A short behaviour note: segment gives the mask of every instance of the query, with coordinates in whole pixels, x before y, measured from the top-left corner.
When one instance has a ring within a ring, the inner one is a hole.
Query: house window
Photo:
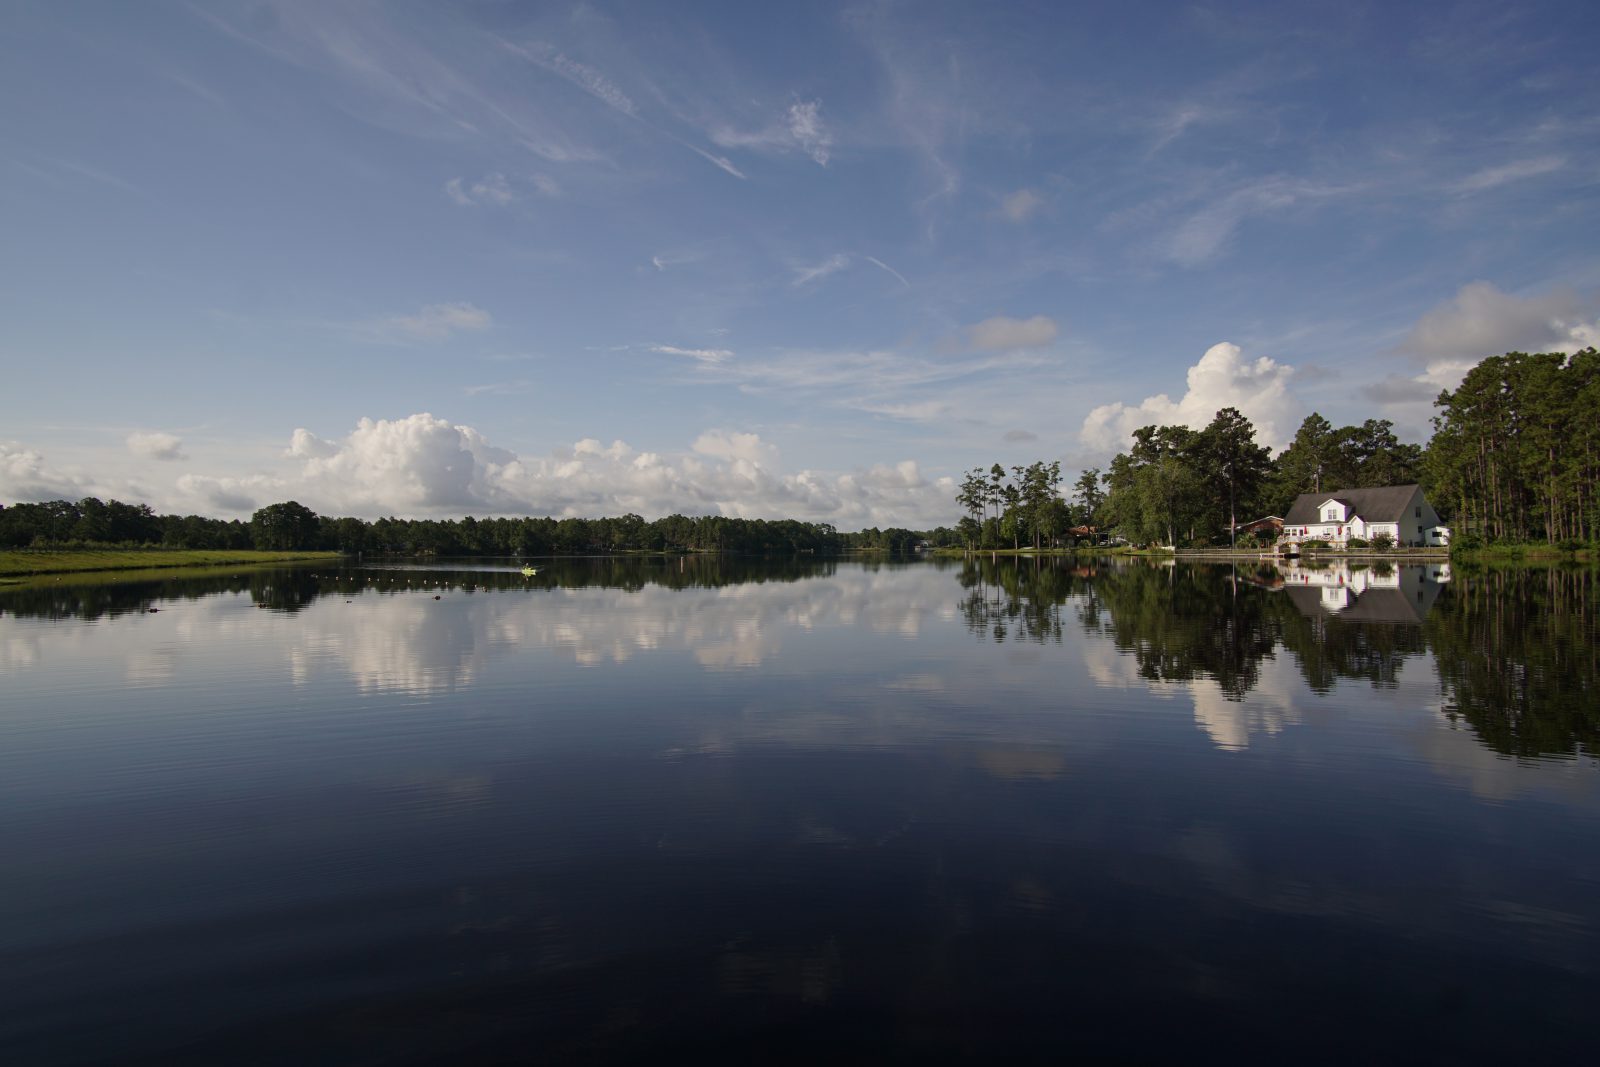
[[[1420,505],[1415,510],[1416,517],[1420,519],[1422,515]]]

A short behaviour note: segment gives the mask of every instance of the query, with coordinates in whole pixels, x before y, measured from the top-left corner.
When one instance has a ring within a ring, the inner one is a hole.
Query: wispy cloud
[[[469,397],[474,397],[488,395],[524,395],[533,390],[535,382],[524,379],[512,381],[463,386],[462,392]]]
[[[1055,321],[1047,316],[1037,315],[1024,320],[1003,316],[995,316],[984,320],[969,328],[968,333],[971,348],[981,351],[993,351],[1024,348],[1042,347],[1051,343],[1057,337],[1058,327]]]
[[[1165,257],[1182,266],[1196,266],[1211,260],[1221,253],[1243,223],[1254,216],[1280,211],[1302,202],[1323,200],[1350,190],[1278,175],[1252,182],[1207,204],[1189,216],[1171,235],[1166,244]]]
[[[725,157],[718,156],[680,138],[673,138],[681,144],[725,172],[736,178],[743,180],[747,179],[747,175]]]
[[[457,333],[484,331],[492,325],[492,318],[488,312],[468,302],[427,305],[414,315],[397,315],[360,325],[357,331],[377,340],[443,340]]]
[[[1565,166],[1565,157],[1551,155],[1517,161],[1480,170],[1457,182],[1451,187],[1455,192],[1466,193],[1481,192],[1514,182],[1554,172]]]
[[[464,178],[452,178],[445,185],[446,195],[456,204],[467,207],[483,205],[504,206],[514,201],[516,196],[504,174],[497,172],[492,172],[469,185]]]
[[[756,130],[740,130],[728,125],[715,125],[709,133],[713,143],[725,148],[739,148],[776,153],[802,152],[822,167],[828,165],[834,138],[822,117],[820,99],[792,103],[779,118]]]
[[[829,160],[832,136],[820,116],[821,101],[815,100],[792,104],[788,111],[788,129],[795,141],[819,165],[826,166]]]
[[[1019,223],[1024,221],[1040,208],[1044,201],[1037,193],[1027,188],[1022,188],[1001,198],[1001,213],[1011,221]]]
[[[795,267],[792,286],[801,287],[842,270],[850,265],[850,256],[840,253],[831,256],[819,264]]]
[[[734,357],[734,352],[726,349],[698,348],[687,348],[665,345],[650,345],[650,351],[662,354],[684,357],[697,361],[703,364],[714,365],[722,363]]]
[[[899,272],[874,256],[865,256],[864,258],[870,263],[888,273],[901,282],[904,287],[908,289],[911,287],[909,281]]]

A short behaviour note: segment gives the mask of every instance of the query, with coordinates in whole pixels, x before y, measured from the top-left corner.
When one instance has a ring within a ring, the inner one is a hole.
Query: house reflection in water
[[[1332,615],[1349,622],[1420,624],[1437,598],[1444,583],[1450,582],[1450,565],[1443,561],[1420,565],[1364,565],[1338,561],[1319,566],[1290,566],[1281,570],[1273,587],[1283,589],[1297,609],[1306,616]]]

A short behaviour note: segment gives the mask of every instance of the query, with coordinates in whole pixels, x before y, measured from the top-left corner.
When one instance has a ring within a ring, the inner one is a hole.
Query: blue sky
[[[1425,436],[1431,398],[1477,359],[1509,349],[1572,349],[1600,338],[1600,90],[1590,64],[1600,25],[1595,5],[625,4],[43,3],[8,5],[0,35],[0,213],[0,500],[109,495],[187,512],[235,516],[291,496],[321,511],[367,515],[718,513],[824,519],[842,526],[954,522],[949,478],[977,464],[1059,459],[1069,472],[1108,460],[1138,424],[1204,421],[1233,403],[1279,445],[1312,409],[1337,422],[1387,416],[1410,438]]]

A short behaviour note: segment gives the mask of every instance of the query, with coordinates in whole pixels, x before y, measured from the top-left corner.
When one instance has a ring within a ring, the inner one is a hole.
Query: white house
[[[1418,484],[1302,494],[1297,497],[1284,519],[1283,538],[1292,541],[1323,540],[1335,545],[1344,545],[1352,538],[1371,539],[1385,534],[1398,545],[1416,547],[1449,545],[1449,532],[1425,497]]]

